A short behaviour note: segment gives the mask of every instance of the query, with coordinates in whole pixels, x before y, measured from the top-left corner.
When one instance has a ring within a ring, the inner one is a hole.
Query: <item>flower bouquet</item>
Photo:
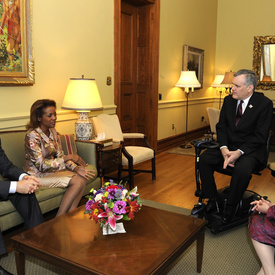
[[[86,204],[86,209],[84,213],[89,215],[91,219],[92,219],[102,227],[106,225],[110,226],[112,230],[116,231],[116,221],[121,219],[126,220],[130,220],[134,219],[134,214],[141,209],[141,204],[139,198],[139,194],[137,194],[137,187],[130,191],[129,191],[122,185],[113,183],[111,179],[110,182],[107,182],[98,190],[91,189],[91,194],[86,196],[89,199]]]

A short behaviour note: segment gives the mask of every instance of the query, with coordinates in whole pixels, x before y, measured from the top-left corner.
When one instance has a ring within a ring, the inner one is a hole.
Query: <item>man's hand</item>
[[[235,163],[242,154],[240,151],[240,150],[233,151],[229,151],[228,148],[223,148],[222,147],[221,152],[224,158],[224,162],[223,169],[226,169],[227,166],[234,167]]]
[[[33,176],[25,175],[23,178],[23,180],[17,182],[17,185],[16,192],[24,194],[30,194],[34,192],[38,189],[39,186],[43,186],[42,185],[37,178]]]
[[[42,185],[38,179],[34,176],[28,175],[23,175],[25,176],[21,179],[26,180],[33,180],[39,185],[37,186],[42,186]]]

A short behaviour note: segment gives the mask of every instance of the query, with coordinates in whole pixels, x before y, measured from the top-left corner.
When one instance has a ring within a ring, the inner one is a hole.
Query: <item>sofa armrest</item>
[[[75,141],[76,143],[77,151],[79,155],[85,162],[93,165],[96,166],[96,143],[91,142],[89,141],[85,141],[77,140]]]

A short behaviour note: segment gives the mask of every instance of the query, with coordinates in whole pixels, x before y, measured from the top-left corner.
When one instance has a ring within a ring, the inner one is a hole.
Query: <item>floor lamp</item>
[[[219,109],[221,109],[221,96],[223,92],[223,88],[225,88],[225,85],[221,84],[222,80],[223,82],[224,76],[225,75],[216,75],[214,80],[212,84],[211,83],[211,87],[216,88],[218,93],[219,93]]]
[[[193,147],[190,145],[188,145],[187,137],[188,123],[188,104],[189,92],[189,88],[191,88],[193,93],[194,89],[194,88],[198,88],[202,86],[201,85],[198,80],[196,76],[195,71],[182,71],[180,77],[178,81],[175,85],[176,87],[180,87],[181,89],[185,91],[187,100],[186,103],[186,129],[185,144],[184,144],[179,147],[186,149]]]

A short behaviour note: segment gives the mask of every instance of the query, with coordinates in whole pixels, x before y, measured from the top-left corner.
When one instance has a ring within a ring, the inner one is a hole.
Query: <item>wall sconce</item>
[[[212,84],[211,83],[211,87],[217,88],[216,89],[216,90],[219,94],[219,110],[221,107],[221,96],[223,92],[223,88],[225,88],[225,85],[221,84],[222,80],[223,82],[224,76],[225,75],[216,75],[214,80]]]
[[[70,78],[62,105],[62,109],[76,110],[78,113],[78,119],[75,123],[76,138],[80,140],[90,140],[92,136],[92,124],[88,117],[88,113],[92,110],[102,110],[102,104],[101,100],[95,79],[85,79],[83,74],[81,78]]]
[[[231,94],[232,87],[232,83],[235,72],[229,71],[231,72],[225,72],[225,75],[223,81],[220,83],[226,85],[224,86],[226,89],[226,91],[224,91],[228,94]]]
[[[188,120],[188,106],[189,88],[191,88],[192,93],[194,90],[194,88],[198,88],[202,86],[201,85],[198,80],[196,76],[195,71],[182,71],[180,77],[178,81],[175,85],[176,87],[180,87],[181,89],[185,91],[187,99],[186,106],[186,127],[185,144],[180,146],[180,147],[185,149],[193,147],[190,144],[189,146],[187,140]]]

